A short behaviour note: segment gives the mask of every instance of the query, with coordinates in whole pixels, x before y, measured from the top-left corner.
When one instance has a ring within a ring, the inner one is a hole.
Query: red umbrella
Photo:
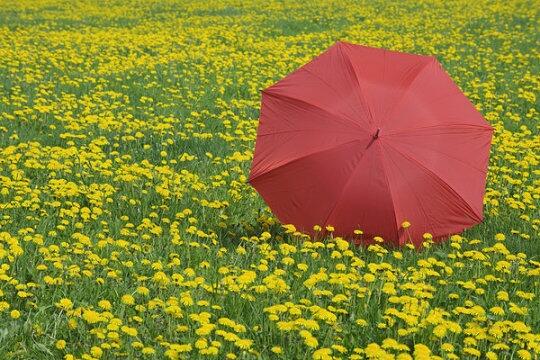
[[[458,88],[434,57],[410,54],[338,42],[321,55],[263,91],[259,125],[249,181],[263,198],[281,222],[295,225],[298,230],[312,233],[314,225],[333,225],[336,236],[351,237],[355,229],[363,230],[365,240],[378,235],[393,243],[401,245],[410,240],[417,244],[421,243],[423,234],[429,233],[438,238],[459,232],[482,221],[486,174],[493,129]],[[407,230],[402,227],[404,220],[413,224]]]

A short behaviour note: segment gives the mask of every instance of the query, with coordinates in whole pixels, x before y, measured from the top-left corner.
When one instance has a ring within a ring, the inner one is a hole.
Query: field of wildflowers
[[[201,359],[459,359],[534,359],[540,357],[540,241],[539,237],[540,155],[537,91],[540,85],[537,1],[421,1],[417,2],[365,1],[127,1],[1,0],[0,9],[0,359]],[[392,249],[379,244],[358,248],[338,238],[312,241],[288,226],[281,226],[246,181],[257,127],[260,90],[306,62],[337,40],[435,56],[495,129],[486,194],[484,223],[438,246],[426,241],[424,249]]]

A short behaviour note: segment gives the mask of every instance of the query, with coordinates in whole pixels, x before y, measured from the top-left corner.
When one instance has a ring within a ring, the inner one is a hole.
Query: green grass
[[[214,333],[207,338],[223,343],[217,358],[224,358],[229,351],[241,358],[309,359],[315,350],[304,344],[297,330],[283,333],[264,311],[266,307],[289,302],[297,305],[305,299],[337,315],[332,324],[317,318],[320,329],[312,331],[321,348],[339,344],[347,348],[346,359],[358,350],[392,337],[409,347],[412,355],[416,344],[426,344],[436,356],[452,358],[440,345],[451,342],[458,358],[467,358],[466,347],[497,352],[500,358],[517,358],[519,350],[528,349],[533,358],[538,356],[540,330],[539,279],[533,272],[540,262],[538,168],[539,159],[538,102],[527,93],[537,93],[538,55],[536,3],[524,1],[472,3],[455,1],[441,3],[347,2],[184,2],[166,1],[138,2],[47,1],[43,2],[0,2],[0,191],[0,230],[17,239],[0,238],[0,304],[7,301],[9,309],[0,312],[0,359],[56,359],[68,354],[89,357],[91,347],[116,343],[90,333],[94,328],[106,329],[106,323],[88,324],[79,314],[62,311],[54,304],[62,298],[71,298],[75,308],[96,310],[99,299],[109,299],[115,317],[138,330],[137,340],[122,333],[117,349],[104,347],[103,359],[144,357],[131,343],[136,340],[155,349],[154,359],[166,358],[170,344],[196,343],[198,324],[188,316],[203,311],[212,313],[212,323],[225,316],[246,327],[246,332],[236,335],[253,341],[252,350],[242,350]],[[496,129],[490,161],[484,222],[464,232],[460,250],[451,240],[419,251],[404,248],[402,260],[375,248],[353,247],[351,253],[337,258],[332,247],[314,250],[299,236],[286,233],[257,194],[246,182],[255,138],[261,90],[309,60],[337,40],[435,56]],[[435,338],[432,325],[424,324],[405,336],[397,331],[415,327],[383,317],[391,306],[407,314],[419,310],[418,324],[425,320],[430,310],[444,309],[446,319],[470,330]],[[135,295],[138,303],[147,306],[153,298],[164,302],[185,292],[209,304],[180,305],[183,317],[175,317],[160,307],[141,311],[120,301],[121,295],[132,294],[142,284],[150,289],[150,296]],[[534,339],[527,344],[512,330],[499,341],[509,345],[509,350],[496,350],[494,338],[483,338],[471,329],[477,325],[487,333],[502,321],[525,323]],[[322,268],[352,277],[351,283],[323,281],[312,289],[304,282]],[[421,310],[393,303],[383,287],[394,283],[398,295],[407,295],[427,307]],[[236,289],[226,276],[254,270],[257,278],[245,288]],[[280,284],[266,276],[279,269],[285,288],[258,293],[252,286]],[[184,275],[184,280],[163,285],[151,280],[157,271]],[[65,197],[66,190],[55,191],[51,179],[75,183],[80,192]],[[507,255],[489,252],[498,233],[506,234]],[[486,310],[486,317],[458,313],[470,301]],[[68,213],[74,204],[98,212],[95,218],[84,219],[80,213]],[[434,264],[435,273],[425,270],[423,260],[445,263],[447,268]],[[154,233],[139,227],[147,219],[162,231]],[[478,251],[490,257],[485,261],[470,259],[468,251]],[[298,252],[288,254],[279,248],[284,243],[294,244]],[[511,301],[496,300],[498,291],[508,291]],[[464,288],[461,282],[471,281],[484,292]],[[511,311],[512,303],[529,310],[523,315]],[[204,206],[202,200],[225,202],[216,208]],[[89,243],[72,238],[75,232],[89,236]],[[532,301],[517,296],[519,290],[534,294]],[[68,342],[65,351],[54,347],[59,338]],[[500,305],[506,314],[494,315],[488,309]],[[62,279],[62,284],[47,284],[46,276]],[[203,358],[195,347],[185,358]],[[497,268],[502,260],[510,262],[508,272]],[[373,272],[376,281],[367,283],[362,275]],[[338,293],[347,296],[343,303],[331,301]],[[22,316],[13,320],[8,312],[17,308]],[[369,325],[361,328],[354,321],[363,317]],[[269,241],[259,240],[265,230],[273,236]],[[272,346],[282,346],[283,355],[273,354]],[[314,318],[308,309],[301,308],[303,318]],[[179,161],[183,153],[195,156],[192,160]],[[295,264],[305,263],[309,269],[302,273]],[[77,319],[77,328],[68,327],[68,319]],[[176,216],[186,208],[193,212],[185,217]],[[389,263],[388,272],[372,268]],[[91,185],[113,193],[92,192]],[[500,279],[483,283],[487,274]],[[429,296],[414,291],[426,286]],[[16,294],[22,290],[32,293],[28,298]],[[178,324],[187,326],[187,332],[176,331]],[[192,278],[185,272],[189,267],[197,272]],[[180,242],[173,242],[177,225]],[[294,266],[282,262],[290,255]],[[217,271],[221,266],[230,270],[228,274]],[[200,275],[203,283],[189,282]],[[256,269],[267,261],[268,270]],[[181,263],[167,266],[174,257]],[[246,155],[235,160],[235,151]],[[45,263],[46,271],[35,268]],[[342,262],[346,270],[335,269]]]

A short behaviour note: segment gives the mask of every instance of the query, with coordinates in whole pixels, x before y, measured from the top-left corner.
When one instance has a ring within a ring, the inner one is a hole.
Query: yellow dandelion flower
[[[363,275],[364,282],[365,281],[369,283],[373,282],[377,279],[376,278],[373,274],[369,273],[367,273]]]
[[[102,354],[103,356],[103,351],[100,347],[96,346],[93,346],[90,350],[91,355],[96,358],[101,358]]]
[[[69,310],[73,308],[73,304],[71,300],[67,298],[61,298],[56,304],[57,307],[64,310]]]
[[[246,350],[250,349],[253,343],[253,341],[249,339],[237,339],[234,344],[239,348],[245,350]]]
[[[328,348],[321,348],[313,352],[312,358],[315,360],[332,360],[332,355],[331,357],[332,351],[332,349]]]
[[[21,315],[21,313],[17,310],[12,310],[10,313],[10,317],[14,319],[18,319]]]
[[[504,241],[506,240],[506,236],[505,235],[501,233],[497,233],[495,236],[495,240],[498,241]]]
[[[121,297],[121,301],[123,304],[130,305],[134,305],[135,303],[135,299],[132,295],[128,294],[126,294]]]

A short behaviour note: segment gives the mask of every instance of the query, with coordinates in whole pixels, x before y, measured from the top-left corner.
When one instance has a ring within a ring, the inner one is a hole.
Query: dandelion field
[[[0,359],[201,359],[459,359],[464,358],[535,359],[540,356],[540,167],[537,90],[540,86],[537,1],[358,2],[354,1],[108,1],[0,1],[0,11]],[[360,248],[338,238],[314,240],[279,224],[247,181],[257,127],[260,91],[323,51],[337,40],[435,56],[495,129],[486,191],[483,223],[441,244],[426,243],[424,249],[397,249],[378,244]]]

